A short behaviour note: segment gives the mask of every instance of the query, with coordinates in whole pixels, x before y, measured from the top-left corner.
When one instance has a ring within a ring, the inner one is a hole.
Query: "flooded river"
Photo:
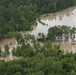
[[[38,24],[35,28],[31,33],[32,34],[36,36],[38,33],[42,33],[47,34],[49,28],[56,25],[62,25],[73,26],[71,27],[76,26],[76,7],[75,6],[70,8],[69,8],[60,12],[49,14],[42,15],[41,17],[40,17],[42,22],[46,24],[47,25],[43,25],[37,21]]]
[[[37,26],[35,26],[33,30],[30,32],[28,32],[28,33],[36,36],[39,34],[37,33],[42,33],[47,34],[49,28],[56,25],[62,25],[73,26],[71,27],[75,26],[76,28],[76,6],[69,8],[65,10],[55,13],[47,14],[42,15],[40,18],[43,23],[45,23],[45,25],[43,25],[37,21]],[[8,44],[10,46],[10,48],[14,47],[16,43],[16,40],[13,38],[9,38],[11,39],[5,39],[1,41],[0,40],[0,45],[3,49],[5,45]],[[52,43],[55,44],[60,44],[61,45],[61,49],[72,49],[73,48],[71,44],[67,42],[63,42],[66,44],[64,44],[61,42],[57,43],[59,42],[54,43],[56,42]],[[21,32],[23,35],[26,34],[26,32]],[[11,47],[10,45],[9,44],[12,43]]]

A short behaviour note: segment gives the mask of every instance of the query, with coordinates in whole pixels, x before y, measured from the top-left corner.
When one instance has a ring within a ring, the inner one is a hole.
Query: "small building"
[[[42,37],[40,36],[36,36],[36,40],[39,41],[43,40],[42,39]]]

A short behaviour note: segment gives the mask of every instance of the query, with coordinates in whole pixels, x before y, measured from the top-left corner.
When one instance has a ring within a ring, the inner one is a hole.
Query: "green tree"
[[[21,72],[17,72],[13,75],[22,75],[22,73]]]
[[[12,54],[15,56],[16,54],[16,50],[13,46]]]
[[[1,54],[2,57],[6,57],[7,55],[8,54],[4,51],[2,51]]]
[[[4,61],[0,61],[0,74],[3,75],[4,75],[5,71],[5,66],[3,65],[5,65]]]
[[[20,74],[21,75],[23,71],[23,69],[21,65],[17,64],[13,65],[8,66],[7,73],[8,71],[8,75],[11,75],[14,74],[12,75],[17,74],[15,75]],[[19,73],[18,74],[18,72],[19,72]]]
[[[70,75],[75,75],[76,73],[73,69],[70,73]]]
[[[23,36],[19,33],[15,34],[15,37],[18,43],[20,43],[24,42]]]
[[[0,48],[0,58],[1,56],[1,52],[2,50],[0,46]]]
[[[5,46],[5,51],[7,54],[8,56],[9,52],[9,47],[7,43]]]

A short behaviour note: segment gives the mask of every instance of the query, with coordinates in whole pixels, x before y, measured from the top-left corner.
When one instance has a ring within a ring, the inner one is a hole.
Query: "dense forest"
[[[0,39],[4,39],[2,38],[7,37],[11,36],[10,37],[17,31],[24,31],[31,30],[31,25],[36,24],[36,19],[42,14],[54,12],[59,11],[74,5],[76,4],[76,0],[0,0]]]
[[[40,41],[44,42],[40,44],[36,41],[34,36],[29,34],[24,36],[24,37],[19,33],[16,34],[15,37],[18,43],[16,48],[13,48],[12,52],[13,56],[22,57],[22,58],[15,60],[5,62],[4,60],[0,60],[0,75],[76,75],[76,53],[69,52],[65,52],[65,51],[60,49],[60,45],[56,45],[52,46],[52,42],[49,40],[55,40],[56,37],[61,37],[63,34],[64,33],[66,37],[70,32],[70,38],[72,34],[76,32],[76,28],[72,28],[65,26],[57,26],[49,28],[48,33],[48,41],[43,34],[38,34],[41,35],[43,40]],[[31,30],[31,24],[32,26],[35,22],[36,24],[36,19],[42,14],[50,13],[59,11],[74,5],[76,4],[76,0],[0,0],[0,40],[4,38],[5,37],[10,37],[16,33],[14,32],[20,31],[24,31]],[[2,52],[1,46],[0,49],[0,57],[5,57],[9,55],[9,46],[7,45],[5,45],[5,52]],[[32,39],[32,40],[29,44],[29,40]],[[57,32],[55,31],[56,29],[57,31]],[[52,35],[53,34],[55,35]],[[51,35],[53,36],[50,36]]]
[[[34,44],[34,46],[32,49],[31,47],[28,43],[27,45],[23,43],[22,43],[21,47],[19,46],[18,45],[17,49],[13,49],[15,50],[12,55],[23,56],[23,58],[16,60],[9,61],[5,62],[4,60],[0,60],[0,74],[3,75],[76,75],[76,53],[68,53],[68,51],[65,55],[64,51],[61,51],[60,49],[60,45],[56,45],[52,46],[51,41],[45,41],[44,46],[40,46],[39,44]]]

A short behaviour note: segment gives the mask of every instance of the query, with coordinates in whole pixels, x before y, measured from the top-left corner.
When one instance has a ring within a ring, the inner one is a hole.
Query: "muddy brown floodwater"
[[[0,47],[3,48],[4,48],[4,47],[7,43],[10,47],[14,47],[12,46],[15,45],[16,41],[15,38],[11,38],[7,39],[4,39],[0,41]],[[9,44],[12,43],[12,45]]]
[[[62,11],[54,13],[41,15],[40,19],[41,19],[42,22],[46,24],[47,25],[43,25],[37,21],[37,26],[35,26],[33,30],[28,32],[19,32],[23,35],[27,33],[28,33],[32,35],[36,36],[39,34],[37,33],[42,33],[47,34],[48,33],[48,29],[53,26],[58,25],[65,25],[73,27],[74,25],[76,28],[76,6],[72,7],[71,7]],[[0,45],[3,49],[5,45],[8,44],[10,47],[11,48],[15,46],[16,44],[16,40],[13,38],[9,38],[11,39],[5,39],[0,41]],[[72,44],[68,42],[64,42],[64,44],[61,42],[53,42],[53,46],[55,44],[60,44],[61,48],[62,49],[67,50],[65,49],[69,50],[75,48],[71,45]],[[12,43],[12,45],[9,44]]]
[[[56,25],[62,25],[73,26],[71,27],[75,26],[76,28],[76,6],[72,7],[71,7],[60,12],[48,14],[45,14],[40,17],[42,22],[46,24],[47,25],[43,25],[37,21],[37,24],[32,31],[26,32],[20,32],[22,35],[23,33],[23,35],[28,33],[33,35],[36,36],[39,34],[37,33],[42,33],[47,34],[49,28]],[[5,43],[6,44],[12,43],[12,46],[15,45],[16,42],[14,38],[9,38],[11,39],[5,39],[1,41],[0,42],[0,46],[3,47],[4,47]]]

